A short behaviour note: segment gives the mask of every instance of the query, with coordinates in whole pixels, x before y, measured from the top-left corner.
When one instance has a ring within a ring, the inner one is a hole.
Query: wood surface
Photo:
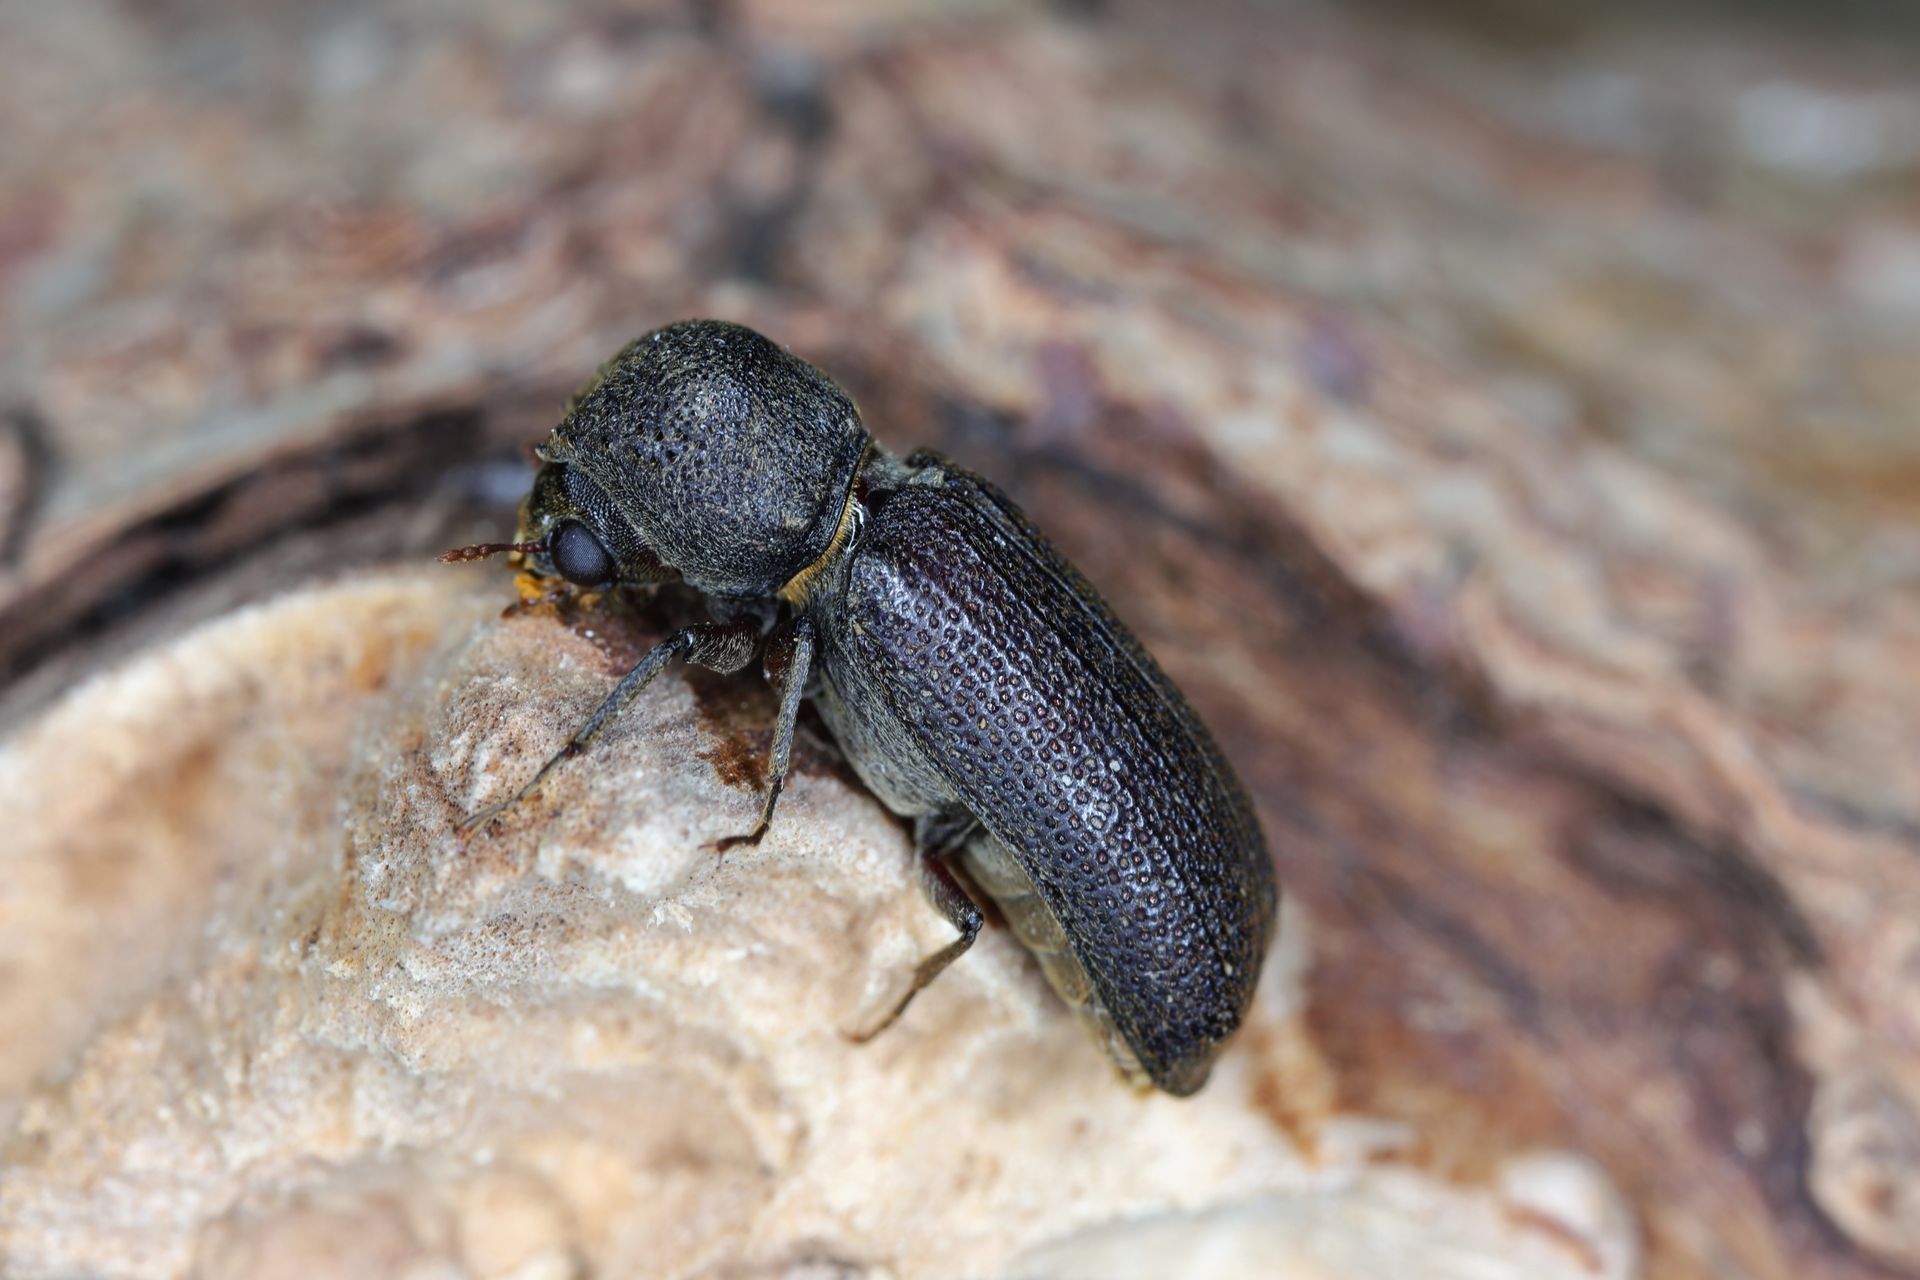
[[[1312,925],[1303,1043],[1256,1046],[1269,1121],[1306,1152],[1336,1114],[1402,1120],[1416,1138],[1393,1159],[1471,1186],[1520,1151],[1565,1147],[1596,1160],[1632,1208],[1649,1278],[1920,1276],[1920,359],[1920,62],[1896,41],[1714,11],[1486,31],[1391,7],[752,3],[595,9],[500,1],[451,11],[425,1],[382,9],[61,4],[0,18],[0,411],[0,715],[26,725],[76,682],[160,637],[297,583],[507,530],[521,461],[574,382],[636,331],[696,313],[750,322],[841,378],[889,448],[932,444],[1003,484],[1134,625],[1214,729],[1255,795],[1285,890]]]

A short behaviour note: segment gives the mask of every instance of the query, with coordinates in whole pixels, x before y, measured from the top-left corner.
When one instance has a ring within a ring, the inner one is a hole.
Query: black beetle
[[[947,860],[990,896],[1064,999],[1081,1011],[1127,1076],[1181,1096],[1196,1091],[1247,1008],[1274,928],[1277,892],[1263,836],[1242,787],[1180,693],[1094,590],[995,486],[926,450],[899,461],[876,448],[850,399],[823,373],[751,330],[729,323],[689,320],[638,338],[598,371],[537,453],[543,464],[521,509],[518,543],[460,548],[448,560],[511,552],[528,603],[579,590],[680,579],[706,595],[720,620],[685,628],[650,651],[519,793],[469,819],[466,830],[484,826],[532,791],[558,762],[580,751],[620,708],[676,657],[732,674],[760,654],[779,701],[767,795],[756,825],[721,846],[757,841],[769,824],[786,773],[800,699],[811,696],[858,774],[890,809],[913,820],[922,882],[960,937],[919,964],[910,989],[881,1027],[976,938],[983,917]]]

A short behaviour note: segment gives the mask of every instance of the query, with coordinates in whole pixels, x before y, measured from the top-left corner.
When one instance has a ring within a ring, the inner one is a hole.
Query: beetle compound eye
[[[549,540],[551,559],[560,575],[578,586],[593,586],[607,582],[612,578],[614,570],[613,561],[601,543],[587,527],[576,521],[567,521],[560,525]]]

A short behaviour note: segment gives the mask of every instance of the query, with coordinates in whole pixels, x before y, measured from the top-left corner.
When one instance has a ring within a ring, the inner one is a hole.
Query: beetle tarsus
[[[487,807],[470,816],[461,823],[458,829],[463,839],[477,832],[483,831],[529,796],[534,793],[554,767],[572,753],[573,743],[549,759],[529,782],[505,801]]]
[[[472,835],[489,827],[500,816],[518,800],[517,795],[512,802],[491,806],[466,818],[457,826],[456,831],[463,845]]]
[[[714,852],[721,853],[738,846],[756,846],[769,828],[790,767],[791,753],[798,713],[812,669],[815,651],[815,626],[810,618],[803,616],[777,631],[769,641],[763,659],[763,669],[777,690],[780,703],[771,749],[768,790],[756,823],[747,833],[725,837],[713,843]]]
[[[473,834],[484,830],[535,792],[557,765],[580,752],[584,745],[577,734],[575,739],[570,741],[544,763],[531,780],[506,800],[487,807],[466,818],[459,826],[458,831],[463,839]]]
[[[969,950],[983,926],[983,914],[941,856],[942,852],[922,846],[917,856],[923,888],[932,904],[961,935],[942,949],[925,957],[917,964],[908,990],[878,1023],[864,1030],[842,1033],[852,1043],[866,1043],[895,1023],[920,991],[932,983],[945,969]]]
[[[465,820],[459,828],[463,835],[483,828],[533,794],[559,764],[582,753],[599,731],[670,662],[680,657],[729,675],[739,670],[750,660],[759,638],[757,627],[750,622],[695,624],[660,642],[637,662],[589,716],[571,739],[545,762],[530,781],[504,802],[483,809]]]
[[[711,843],[714,853],[722,854],[736,847],[758,845],[771,825],[772,816],[784,782],[784,776],[776,775],[771,782],[760,814],[754,826],[746,833],[723,837]]]

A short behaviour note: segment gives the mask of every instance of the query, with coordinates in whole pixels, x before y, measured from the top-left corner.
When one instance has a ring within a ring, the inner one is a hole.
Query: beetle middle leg
[[[959,938],[918,962],[908,990],[879,1022],[867,1030],[848,1033],[847,1039],[863,1044],[888,1028],[902,1015],[915,996],[972,946],[983,925],[984,915],[947,864],[945,857],[965,840],[977,824],[969,813],[925,815],[916,820],[916,858],[922,885],[931,903],[960,934]]]
[[[763,665],[770,683],[775,687],[779,698],[779,709],[773,737],[767,794],[755,825],[745,834],[730,836],[714,842],[715,852],[723,852],[739,845],[756,845],[767,831],[788,773],[797,717],[812,668],[815,650],[815,631],[812,619],[802,616],[776,633],[768,643]]]
[[[760,643],[760,624],[750,619],[732,622],[695,624],[675,633],[645,654],[596,708],[561,750],[548,759],[528,783],[505,801],[485,808],[465,820],[458,829],[463,837],[490,824],[534,792],[561,762],[582,752],[594,736],[665,667],[678,657],[727,675],[740,671],[752,658]]]

